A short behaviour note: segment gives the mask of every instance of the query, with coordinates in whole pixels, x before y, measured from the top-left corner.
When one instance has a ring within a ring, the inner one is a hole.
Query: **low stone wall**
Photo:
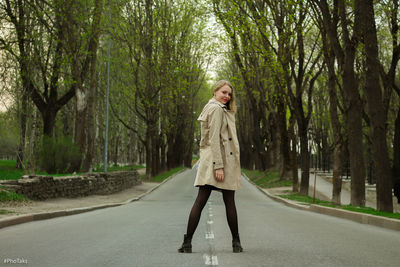
[[[63,197],[70,198],[81,197],[91,195],[105,195],[115,193],[139,184],[141,184],[140,176],[137,171],[119,171],[121,172],[98,173],[90,173],[77,176],[51,177],[53,176],[34,175],[24,176],[18,180],[10,180],[0,181],[0,184],[8,189],[17,193],[22,194],[33,200],[46,200],[44,199]]]

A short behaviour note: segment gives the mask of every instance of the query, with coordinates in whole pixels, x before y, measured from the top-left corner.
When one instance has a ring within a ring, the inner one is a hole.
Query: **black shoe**
[[[232,241],[233,252],[236,253],[243,252],[243,249],[240,242],[240,238],[238,237],[234,237]]]
[[[181,246],[178,250],[178,252],[183,253],[192,253],[192,247],[191,242],[192,238],[187,236],[185,233],[184,238],[184,240]]]

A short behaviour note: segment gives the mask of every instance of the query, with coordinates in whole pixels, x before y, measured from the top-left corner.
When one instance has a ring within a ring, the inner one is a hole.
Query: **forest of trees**
[[[67,0],[1,0],[0,5],[0,78],[1,103],[8,107],[0,113],[0,157],[16,157],[18,167],[30,171],[41,169],[48,171],[87,171],[103,161],[105,139],[105,118],[108,63],[110,67],[110,108],[108,156],[110,163],[146,163],[147,178],[163,170],[183,165],[190,166],[193,154],[197,154],[199,134],[196,119],[202,107],[211,96],[212,84],[219,79],[231,80],[238,102],[237,124],[243,168],[261,170],[278,169],[281,179],[293,179],[293,190],[308,193],[311,157],[316,158],[319,165],[333,170],[333,201],[339,203],[343,173],[349,168],[351,179],[351,205],[365,206],[365,182],[377,184],[377,210],[393,212],[392,193],[393,181],[400,178],[400,91],[397,70],[400,57],[399,30],[399,1],[346,0],[178,0]]]

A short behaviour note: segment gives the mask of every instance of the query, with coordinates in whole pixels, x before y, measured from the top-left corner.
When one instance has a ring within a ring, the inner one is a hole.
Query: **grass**
[[[112,166],[108,166],[107,171],[121,171],[132,170],[136,170],[140,169],[145,168],[144,166],[136,165],[132,165],[122,166],[114,165]],[[100,165],[96,167],[97,168],[92,171],[96,172],[103,172],[104,170],[104,166],[102,165]]]
[[[16,161],[14,160],[0,160],[0,180],[14,180],[19,179],[23,174],[24,176],[24,171],[16,168]]]
[[[318,199],[315,199],[315,203],[313,198],[308,196],[297,194],[299,193],[292,193],[294,194],[286,195],[279,195],[279,197],[285,198],[287,199],[296,201],[304,203],[313,204],[332,204],[331,202]]]
[[[15,192],[8,191],[4,186],[0,186],[0,202],[11,201],[28,201],[29,199],[23,195],[15,193]]]
[[[252,170],[242,169],[242,172],[254,183],[260,187],[265,188],[282,187],[291,186],[293,181],[289,180],[280,180],[278,171],[267,171],[261,172],[263,171]]]
[[[349,205],[345,205],[347,206],[342,206],[343,209],[351,211],[365,213],[374,215],[378,216],[382,216],[396,219],[400,220],[400,213],[392,213],[380,211],[378,211],[372,208],[368,207],[356,207]]]
[[[163,172],[158,175],[154,177],[150,178],[150,180],[147,180],[145,175],[142,175],[142,180],[148,182],[157,182],[159,183],[163,181],[174,174],[184,169],[186,167],[178,167],[173,169],[172,169],[168,171]]]
[[[291,193],[293,194],[285,195],[279,195],[279,198],[280,197],[296,201],[303,203],[312,204],[316,204],[330,207],[342,209],[351,211],[356,212],[364,213],[373,215],[385,217],[392,218],[400,220],[400,213],[394,213],[384,212],[378,211],[370,207],[359,207],[348,205],[337,205],[331,202],[317,199],[316,198],[314,203],[313,198],[295,193]]]
[[[192,166],[194,166],[200,158],[201,157],[192,157]]]
[[[13,213],[13,212],[6,210],[0,209],[0,215],[9,214],[9,213]]]

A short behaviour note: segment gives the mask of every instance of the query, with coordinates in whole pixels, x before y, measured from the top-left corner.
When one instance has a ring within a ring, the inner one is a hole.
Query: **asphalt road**
[[[224,266],[400,266],[400,232],[385,229],[319,214],[290,208],[271,200],[243,178],[243,188],[237,192],[236,199],[239,218],[239,227],[244,253],[232,253],[230,232],[226,222],[225,213],[221,193],[213,191],[209,203],[204,210],[196,233],[193,239],[193,254],[178,254],[177,249],[181,243],[186,229],[187,217],[197,192],[193,185],[195,170],[188,170],[176,176],[148,195],[141,200],[127,205],[70,216],[12,226],[0,230],[0,265],[8,266],[14,263],[30,266],[203,266],[211,265]]]

